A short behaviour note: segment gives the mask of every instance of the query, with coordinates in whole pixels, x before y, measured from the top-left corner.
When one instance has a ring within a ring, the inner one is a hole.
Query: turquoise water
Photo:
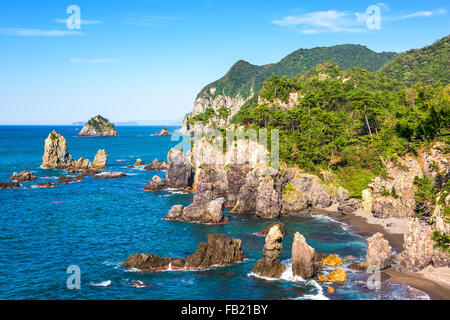
[[[125,178],[105,180],[87,179],[81,182],[49,188],[24,189],[25,187],[45,180],[22,184],[20,189],[0,190],[0,280],[0,299],[316,299],[320,298],[339,299],[409,299],[421,297],[420,292],[399,284],[384,283],[381,290],[369,290],[356,282],[365,278],[362,274],[349,272],[349,280],[344,287],[336,286],[336,294],[325,294],[326,287],[314,281],[294,281],[287,272],[281,280],[271,281],[251,276],[251,268],[261,256],[264,238],[253,235],[275,221],[262,220],[250,215],[228,215],[232,223],[221,226],[208,226],[161,220],[173,204],[189,205],[193,195],[172,191],[151,194],[142,190],[154,174],[164,177],[164,173],[125,168],[139,158],[148,164],[155,158],[165,161],[168,150],[177,143],[169,137],[151,137],[152,133],[160,131],[162,127],[118,127],[119,138],[76,138],[80,127],[0,126],[0,181],[5,182],[14,171],[31,170],[39,177],[56,178],[65,171],[40,169],[44,147],[44,140],[53,129],[66,137],[70,155],[75,159],[82,157],[92,160],[98,149],[105,149],[109,156],[107,171],[123,171],[129,175]],[[199,242],[206,241],[208,233],[222,233],[241,239],[248,258],[242,264],[198,272],[174,271],[143,273],[125,269],[119,264],[133,253],[154,253],[162,256],[183,257],[195,251]],[[352,233],[343,225],[323,216],[297,218],[291,217],[282,219],[286,226],[288,233],[283,243],[282,260],[289,264],[291,245],[294,233],[299,230],[317,251],[325,253],[337,253],[342,256],[352,255],[360,258],[364,257],[367,246],[366,240]],[[69,275],[65,272],[70,264],[81,268],[81,290],[67,290],[66,282]],[[149,286],[141,288],[133,288],[133,282],[140,280]]]

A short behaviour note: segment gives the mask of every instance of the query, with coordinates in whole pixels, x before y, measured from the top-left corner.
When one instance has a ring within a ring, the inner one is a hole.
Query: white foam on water
[[[133,267],[126,269],[125,272],[142,272],[141,270]]]
[[[112,281],[111,283],[111,280],[106,280],[108,281],[104,281],[99,283],[91,283],[92,286],[101,287],[106,287],[110,285],[111,285]]]

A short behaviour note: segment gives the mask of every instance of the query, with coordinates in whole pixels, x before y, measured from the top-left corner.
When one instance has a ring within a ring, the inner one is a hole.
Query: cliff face
[[[71,155],[67,152],[67,148],[66,139],[62,135],[58,134],[53,130],[45,141],[44,154],[43,158],[42,167],[52,169],[66,169],[72,167],[75,161],[73,160]]]
[[[117,132],[113,124],[111,123],[105,118],[101,116],[96,116],[88,121],[77,136],[81,137],[85,137],[108,136],[118,136]]]

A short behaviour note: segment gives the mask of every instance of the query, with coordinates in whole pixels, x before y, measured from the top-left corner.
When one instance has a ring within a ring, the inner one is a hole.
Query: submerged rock
[[[80,137],[91,137],[112,136],[118,136],[117,132],[113,124],[111,123],[105,118],[99,115],[98,116],[91,118],[84,126],[77,136]]]
[[[152,181],[151,181],[145,186],[144,191],[152,192],[159,191],[164,188],[164,183],[162,179],[158,176],[154,175],[156,176],[153,176]]]
[[[366,262],[368,266],[376,266],[382,270],[386,269],[386,268],[390,267],[391,263],[391,247],[388,242],[381,233],[377,233],[368,239],[368,250],[366,256]]]
[[[275,278],[279,278],[285,270],[286,266],[280,263],[280,256],[282,245],[283,235],[278,225],[274,225],[270,230],[266,237],[264,246],[263,251],[263,257],[253,266],[252,270],[256,275],[264,277]]]
[[[209,234],[207,243],[200,243],[197,249],[193,254],[189,255],[184,259],[180,258],[161,257],[153,254],[132,254],[127,261],[121,262],[124,266],[138,269],[142,271],[155,271],[168,269],[170,267],[174,269],[200,270],[218,266],[222,266],[242,262],[246,256],[242,251],[241,240],[232,238],[221,234],[217,235]]]
[[[26,182],[34,182],[32,181],[36,180],[36,176],[34,176],[32,172],[28,170],[25,170],[19,173],[15,172],[10,176],[10,180],[21,183]]]
[[[118,178],[127,176],[125,173],[121,172],[113,172],[109,173],[102,173],[93,175],[93,178],[98,179],[107,179]]]
[[[294,276],[300,276],[305,279],[313,278],[317,273],[317,267],[315,263],[315,249],[308,245],[305,238],[301,234],[297,232],[294,236],[294,241],[292,247],[292,270]]]
[[[54,169],[65,169],[73,167],[74,161],[71,156],[67,151],[67,146],[65,138],[62,135],[58,134],[53,130],[49,135],[45,141],[44,153],[42,165],[43,168]]]
[[[99,149],[92,163],[92,166],[96,169],[103,169],[107,167],[108,154],[102,149],[100,151]]]
[[[0,182],[0,189],[8,189],[19,188],[20,186],[20,184],[16,182],[10,182],[8,183]]]

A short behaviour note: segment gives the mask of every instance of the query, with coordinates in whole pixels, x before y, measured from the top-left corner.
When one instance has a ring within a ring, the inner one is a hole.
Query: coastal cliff
[[[109,120],[99,115],[92,118],[84,125],[82,129],[77,136],[80,137],[93,137],[114,136],[118,136],[117,132],[113,124],[108,121]]]

